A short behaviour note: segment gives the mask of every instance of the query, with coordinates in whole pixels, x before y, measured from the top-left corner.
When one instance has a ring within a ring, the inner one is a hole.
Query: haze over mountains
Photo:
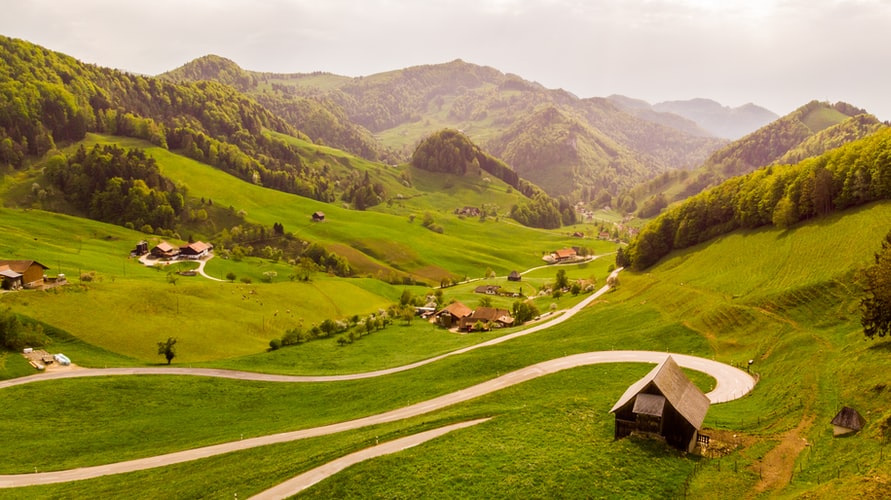
[[[644,101],[619,95],[613,95],[608,98],[623,108],[639,116],[654,120],[658,119],[652,113],[661,113],[680,116],[690,120],[706,132],[714,136],[732,140],[738,139],[779,118],[776,113],[751,103],[734,108],[724,106],[717,102],[709,99],[699,98],[681,101],[668,101],[651,105]]]

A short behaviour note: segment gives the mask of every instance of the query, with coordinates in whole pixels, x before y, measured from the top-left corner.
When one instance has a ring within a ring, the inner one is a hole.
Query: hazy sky
[[[179,66],[196,57],[212,53],[232,59],[245,69],[286,73],[324,71],[356,77],[421,64],[444,63],[458,58],[519,75],[552,88],[563,88],[581,97],[605,96],[616,93],[655,102],[704,96],[734,107],[752,101],[782,115],[811,100],[843,100],[867,109],[883,120],[891,120],[891,0],[345,0],[0,0],[0,34],[25,39],[89,62],[145,74],[157,74]]]

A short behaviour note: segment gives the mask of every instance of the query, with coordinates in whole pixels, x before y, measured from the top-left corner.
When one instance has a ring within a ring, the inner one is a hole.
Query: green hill
[[[860,109],[843,102],[832,104],[813,101],[791,113],[716,151],[701,165],[695,170],[670,172],[634,189],[632,194],[639,203],[655,194],[664,193],[669,202],[683,200],[734,176],[743,175],[764,166],[775,164],[794,163],[866,136],[885,126],[873,116]]]
[[[519,172],[530,171],[525,166],[535,157],[540,178],[548,178],[546,192],[553,196],[570,194],[589,200],[605,192],[608,197],[628,185],[645,180],[663,171],[696,165],[724,142],[691,130],[680,118],[655,122],[626,113],[605,99],[580,99],[563,90],[551,90],[517,76],[458,60],[443,64],[418,66],[359,78],[346,78],[333,75],[279,75],[241,70],[230,61],[208,55],[164,75],[177,81],[208,78],[239,86],[314,139],[366,156],[369,149],[333,130],[369,131],[402,159],[407,159],[421,140],[438,130],[448,128],[460,130],[485,149],[490,150]],[[566,133],[561,122],[541,123],[541,108],[553,108],[571,116],[584,130],[590,148],[578,155],[571,143],[550,144],[544,149],[536,149],[534,141],[524,141],[527,157],[508,157],[517,132],[529,120],[539,122],[540,131],[550,137]],[[318,110],[301,114],[294,111],[298,104],[281,105],[286,102],[297,103],[308,110],[316,108],[313,102],[327,110],[327,123],[314,128],[315,117],[326,113]],[[579,172],[567,178],[563,173],[566,169]],[[617,160],[615,151],[624,151]],[[598,143],[611,143],[605,149]]]
[[[878,132],[797,164],[765,167],[747,175],[730,179],[715,187],[690,198],[672,207],[647,224],[626,250],[627,262],[637,269],[646,269],[673,250],[686,248],[740,228],[754,228],[771,224],[784,230],[804,220],[824,216],[833,211],[891,198],[891,128],[883,127]]]

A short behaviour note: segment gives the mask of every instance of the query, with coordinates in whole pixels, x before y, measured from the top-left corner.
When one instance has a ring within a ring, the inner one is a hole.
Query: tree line
[[[891,198],[891,129],[885,127],[877,133],[796,165],[766,167],[744,176],[732,178],[669,209],[644,227],[636,239],[626,248],[621,265],[629,265],[638,270],[646,269],[673,250],[686,248],[740,228],[750,229],[772,224],[779,228],[788,228],[797,222],[873,201]]]

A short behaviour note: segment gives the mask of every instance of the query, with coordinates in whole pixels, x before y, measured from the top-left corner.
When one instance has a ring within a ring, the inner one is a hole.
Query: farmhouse
[[[162,241],[151,249],[151,255],[157,258],[172,258],[178,255],[179,249],[165,241]]]
[[[838,436],[845,435],[857,432],[862,429],[865,423],[863,417],[855,409],[845,406],[833,419],[831,423],[833,426],[833,435]]]
[[[44,271],[49,268],[38,262],[31,260],[0,260],[0,278],[2,278],[2,289],[37,288],[42,286],[44,282]]]
[[[450,328],[455,325],[458,325],[462,319],[470,315],[473,311],[461,302],[454,302],[434,314],[433,319],[438,324],[446,328]]]
[[[206,256],[214,248],[211,244],[200,241],[197,241],[180,247],[179,251],[179,255],[185,258],[192,259],[200,259]]]
[[[662,436],[668,444],[691,453],[696,446],[701,426],[711,402],[683,373],[672,357],[668,356],[663,362],[658,365],[645,376],[629,387],[610,411],[615,414],[615,439],[623,437],[635,432]]]
[[[491,295],[497,295],[501,287],[498,285],[482,285],[476,287],[474,291],[476,293]]]
[[[513,324],[514,320],[511,316],[509,311],[505,309],[500,309],[488,307],[477,307],[472,313],[461,320],[459,327],[461,330],[472,331],[477,323],[483,324],[483,329],[488,330],[494,327],[498,327],[509,326]]]
[[[541,258],[550,264],[557,263],[574,261],[577,257],[578,254],[576,248],[564,248],[555,251]]]

